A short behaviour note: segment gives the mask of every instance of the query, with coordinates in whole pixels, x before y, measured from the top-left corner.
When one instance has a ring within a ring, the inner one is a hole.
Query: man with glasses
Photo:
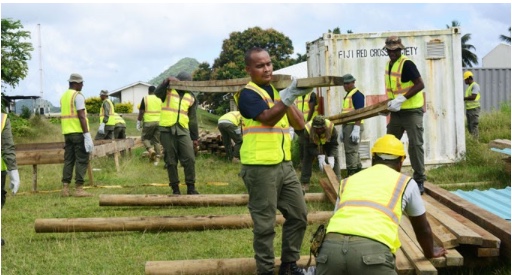
[[[385,69],[385,85],[388,98],[392,100],[388,102],[388,109],[391,113],[389,122],[387,126],[387,134],[393,134],[397,139],[401,139],[402,135],[406,130],[409,142],[408,151],[412,167],[414,171],[413,176],[419,188],[422,195],[424,192],[424,182],[426,179],[424,165],[423,132],[423,112],[424,98],[423,94],[424,84],[420,74],[415,64],[400,52],[405,48],[400,38],[396,36],[391,36],[386,39],[384,49],[386,49],[390,59]]]

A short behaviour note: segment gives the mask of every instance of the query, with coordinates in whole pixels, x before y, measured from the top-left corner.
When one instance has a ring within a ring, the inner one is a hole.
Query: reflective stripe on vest
[[[225,114],[218,119],[218,121],[226,120],[237,126],[239,126],[240,125],[242,116],[241,115],[239,111],[233,111]]]
[[[352,97],[355,93],[359,91],[357,88],[354,88],[346,95],[343,101],[343,106],[342,113],[347,113],[355,110],[353,104]],[[345,123],[348,124],[355,124],[355,122],[348,122],[350,123]],[[365,122],[362,119],[360,123],[362,124]]]
[[[242,117],[243,141],[240,151],[241,160],[242,164],[255,165],[272,165],[291,160],[291,138],[289,128],[289,123],[285,114],[274,126],[265,126],[258,121]],[[249,89],[255,92],[267,103],[269,108],[274,107],[274,102],[267,92],[252,82],[249,82],[244,89]],[[279,94],[276,89],[272,86],[274,94],[274,99],[276,102],[280,100]],[[238,102],[240,92],[235,94],[235,101]]]
[[[314,135],[313,142],[314,144],[319,145],[323,145],[327,142],[325,133],[330,132],[332,137],[332,132],[334,128],[334,123],[327,119],[325,119],[325,125],[326,129],[325,132],[320,135],[320,139],[318,139],[319,137],[318,135]],[[310,121],[306,123],[305,128],[308,135],[309,136],[311,136],[312,121]]]
[[[7,114],[1,113],[1,128],[3,133],[4,127],[5,129],[6,121],[8,116]],[[1,163],[1,171],[5,171],[7,170],[7,166],[2,156]]]
[[[391,73],[389,70],[389,60],[387,63],[385,73],[385,84],[387,95],[389,99],[393,99],[397,96],[406,94],[414,84],[412,81],[404,82],[401,81],[402,72],[404,63],[409,59],[402,54],[394,63],[392,66]],[[423,93],[421,90],[412,97],[408,99],[401,105],[401,109],[411,109],[420,108],[424,105]]]
[[[77,112],[75,104],[75,99],[79,92],[75,90],[69,89],[63,94],[60,101],[61,109],[61,128],[63,134],[78,133],[83,133],[83,132]],[[87,115],[87,111],[88,110],[84,109],[86,120],[88,130],[89,128]]]
[[[304,96],[300,96],[296,99],[295,103],[298,109],[302,112],[304,117],[304,121],[307,122],[307,117],[309,113],[310,109],[309,104],[309,100],[310,102],[312,92]],[[318,105],[319,104],[315,105],[315,109],[310,120],[311,120],[316,116],[318,115]]]
[[[145,108],[143,118],[144,122],[156,122],[160,121],[162,102],[160,98],[159,98],[155,95],[149,95],[145,97],[144,98],[144,103]]]
[[[480,107],[480,92],[479,92],[476,97],[473,101],[467,101],[466,99],[465,104],[466,110],[473,109],[479,107]],[[476,82],[472,82],[468,87],[466,90],[465,95],[467,97],[471,96],[473,87]]]
[[[109,118],[106,124],[106,125],[111,126],[115,125],[115,117],[116,115],[113,103],[112,103],[108,98],[104,100],[109,104],[110,108],[109,114]],[[102,103],[102,107],[100,109],[100,123],[102,123],[104,118],[105,113],[104,111],[103,104],[105,103]]]
[[[344,234],[361,236],[378,241],[388,246],[393,254],[401,245],[398,235],[399,226],[402,215],[402,196],[410,178],[392,169],[385,165],[377,164],[363,171],[343,180],[340,185],[338,209],[330,220],[327,230],[327,232],[334,232]]]
[[[178,122],[183,128],[187,129],[189,128],[188,123],[189,123],[188,110],[194,103],[195,101],[194,97],[188,92],[184,93],[183,97],[180,97],[179,93],[174,89],[168,89],[167,94],[165,100],[162,105],[160,120],[159,126],[168,127],[172,126]]]

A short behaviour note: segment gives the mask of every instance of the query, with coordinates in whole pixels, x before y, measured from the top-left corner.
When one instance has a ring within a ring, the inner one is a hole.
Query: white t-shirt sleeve
[[[472,94],[478,94],[480,92],[480,88],[479,84],[475,83],[472,87]]]
[[[425,213],[426,211],[418,186],[414,179],[411,179],[408,184],[404,192],[402,202],[402,211],[404,212],[409,216],[414,217],[419,216]]]
[[[84,96],[80,93],[75,97],[75,106],[77,110],[85,110],[85,100]]]

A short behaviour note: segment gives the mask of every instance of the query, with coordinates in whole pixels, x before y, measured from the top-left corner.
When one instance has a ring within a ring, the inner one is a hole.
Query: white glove
[[[297,79],[292,77],[292,81],[290,85],[286,88],[280,92],[280,95],[281,99],[286,106],[290,106],[293,104],[297,97],[305,95],[311,92],[313,88],[302,89],[304,88],[297,88]],[[281,98],[281,94],[283,95]]]
[[[91,137],[90,132],[88,132],[83,134],[84,138],[84,144],[86,152],[90,153],[91,152],[93,151],[94,147],[93,141]]]
[[[334,156],[329,156],[328,159],[329,166],[332,168],[334,168],[334,163],[335,161]]]
[[[100,123],[99,130],[98,128],[98,133],[103,134],[105,133],[104,127],[105,129],[105,123]]]
[[[17,192],[19,188],[20,184],[20,179],[18,169],[14,170],[7,171],[8,174],[10,179],[10,189],[12,190],[12,194],[15,195]]]
[[[325,164],[325,155],[318,155],[318,159],[319,165],[320,170],[323,171],[323,167]]]
[[[360,140],[360,125],[354,125],[352,132],[350,136],[350,137],[352,141],[353,142],[357,144]]]
[[[401,105],[407,100],[403,95],[399,95],[394,99],[388,102],[388,110],[394,112],[396,112],[400,110],[401,109]]]
[[[139,131],[141,131],[141,121],[137,121],[136,125],[136,129]]]

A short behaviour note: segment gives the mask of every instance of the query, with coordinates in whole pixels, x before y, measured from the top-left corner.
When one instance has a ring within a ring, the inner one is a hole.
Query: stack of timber
[[[198,153],[201,154],[210,154],[220,156],[226,156],[226,152],[223,144],[222,137],[220,133],[211,133],[208,131],[201,131],[199,134],[199,148]]]
[[[509,156],[502,159],[504,162],[505,171],[510,175],[511,173],[511,141],[509,140],[501,139],[497,139],[490,142],[489,143],[489,148],[493,151],[497,152],[502,153]]]

